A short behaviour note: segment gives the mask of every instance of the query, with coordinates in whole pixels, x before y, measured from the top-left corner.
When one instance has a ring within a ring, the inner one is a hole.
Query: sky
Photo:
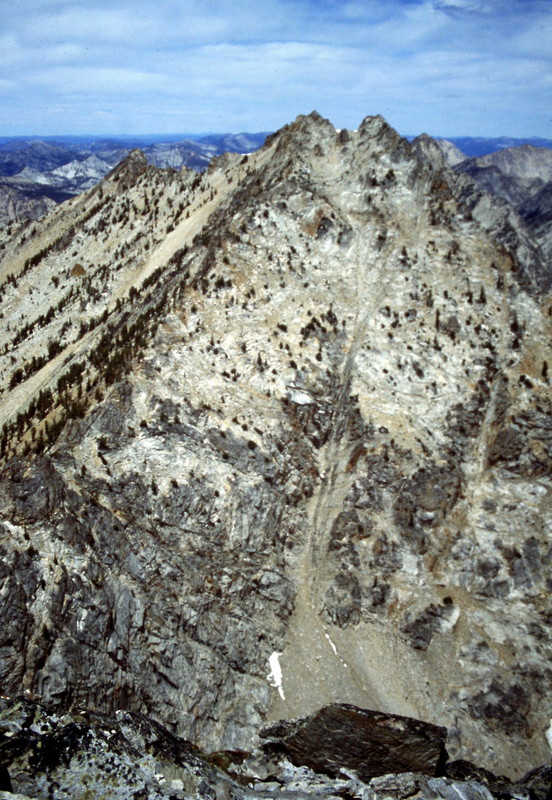
[[[403,135],[426,133],[436,136],[475,136],[552,137],[552,0],[0,0],[0,136],[22,135],[178,133],[272,131],[315,109],[338,128],[355,129],[367,115],[381,114]]]

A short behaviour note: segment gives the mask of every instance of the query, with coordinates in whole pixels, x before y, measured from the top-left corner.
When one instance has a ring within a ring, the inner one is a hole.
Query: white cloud
[[[463,11],[489,13],[491,10],[491,3],[487,2],[484,0],[434,0],[435,7],[444,10],[459,10]]]
[[[77,70],[70,68],[55,67],[47,71],[33,73],[27,76],[26,82],[31,88],[48,89],[55,89],[60,96],[71,94],[87,94],[94,92],[107,96],[124,92],[140,93],[141,92],[162,90],[167,79],[164,75],[151,72],[120,68],[102,67],[87,67]]]
[[[453,126],[472,125],[474,133],[494,126],[495,132],[515,133],[512,122],[530,132],[549,135],[542,110],[550,104],[548,77],[552,74],[552,5],[546,0],[262,0],[156,0],[94,0],[26,0],[24,9],[13,3],[0,9],[0,66],[5,81],[0,86],[0,101],[13,130],[21,123],[23,100],[40,125],[137,125],[141,130],[268,129],[290,120],[297,113],[318,109],[340,127],[355,126],[366,113],[382,113],[404,132],[432,131],[454,133]],[[14,85],[22,93],[16,114],[10,113]]]

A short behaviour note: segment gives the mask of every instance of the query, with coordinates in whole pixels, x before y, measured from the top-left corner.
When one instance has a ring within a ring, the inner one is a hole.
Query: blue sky
[[[401,134],[427,133],[446,136],[552,136],[552,0],[0,0],[0,135],[115,134],[273,130],[314,108],[338,127],[356,128],[365,115],[382,114]]]

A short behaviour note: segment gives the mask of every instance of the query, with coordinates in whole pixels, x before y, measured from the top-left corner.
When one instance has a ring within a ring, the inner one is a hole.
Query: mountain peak
[[[550,717],[544,607],[549,546],[543,527],[552,454],[548,340],[551,322],[540,296],[520,290],[519,276],[528,252],[515,227],[505,228],[492,198],[438,162],[426,161],[379,116],[365,118],[357,133],[340,132],[315,112],[298,118],[249,157],[228,156],[202,175],[148,167],[143,153],[134,150],[97,190],[76,198],[32,226],[6,235],[2,252],[0,380],[2,536],[0,628],[5,631],[0,683],[8,695],[22,686],[61,706],[90,700],[102,711],[147,711],[210,750],[250,748],[265,720],[303,716],[325,703],[346,703],[450,726],[453,756],[521,772],[550,756],[544,735]],[[432,140],[422,137],[419,144],[433,152]]]
[[[423,133],[411,142],[411,147],[414,153],[421,159],[431,163],[436,166],[442,167],[446,165],[446,158],[437,141],[427,134]]]
[[[148,168],[148,163],[145,155],[140,149],[135,148],[108,174],[107,180],[118,183],[119,187],[126,189],[134,185],[136,181]]]
[[[394,153],[396,158],[410,158],[410,148],[407,140],[402,138],[394,128],[380,115],[365,117],[359,126],[357,134],[360,142],[367,144],[374,151]]]
[[[330,121],[322,116],[315,109],[306,115],[298,115],[293,123],[291,123],[291,126],[296,125],[303,126],[313,124],[333,127]]]
[[[327,135],[328,133],[335,134],[335,129],[331,122],[314,110],[309,115],[298,115],[293,122],[285,126],[271,136],[267,138],[266,143],[270,143],[273,141],[278,141],[278,148],[286,147],[291,142],[295,142],[298,144],[310,142],[317,137]]]

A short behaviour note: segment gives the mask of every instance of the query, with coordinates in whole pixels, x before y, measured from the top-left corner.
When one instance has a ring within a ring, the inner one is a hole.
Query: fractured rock
[[[250,749],[267,720],[304,716],[333,701],[426,720],[451,729],[450,753],[517,776],[550,756],[544,732],[552,715],[550,655],[550,479],[552,416],[549,379],[550,311],[544,262],[508,210],[429,151],[423,155],[376,116],[344,135],[314,113],[288,126],[246,159],[228,155],[201,175],[153,168],[136,151],[97,187],[28,227],[0,231],[0,425],[0,684],[7,695],[27,689],[66,710],[87,704],[111,715],[121,709],[150,714],[206,749]],[[282,695],[266,679],[273,653],[281,653]]]
[[[417,772],[432,776],[439,774],[447,759],[445,744],[447,729],[411,718],[363,709],[347,704],[333,704],[324,707],[314,714],[298,720],[278,722],[263,730],[260,735],[269,741],[264,746],[284,753],[297,765],[305,765],[317,771],[337,776],[342,769],[352,770],[363,781],[390,773]]]

